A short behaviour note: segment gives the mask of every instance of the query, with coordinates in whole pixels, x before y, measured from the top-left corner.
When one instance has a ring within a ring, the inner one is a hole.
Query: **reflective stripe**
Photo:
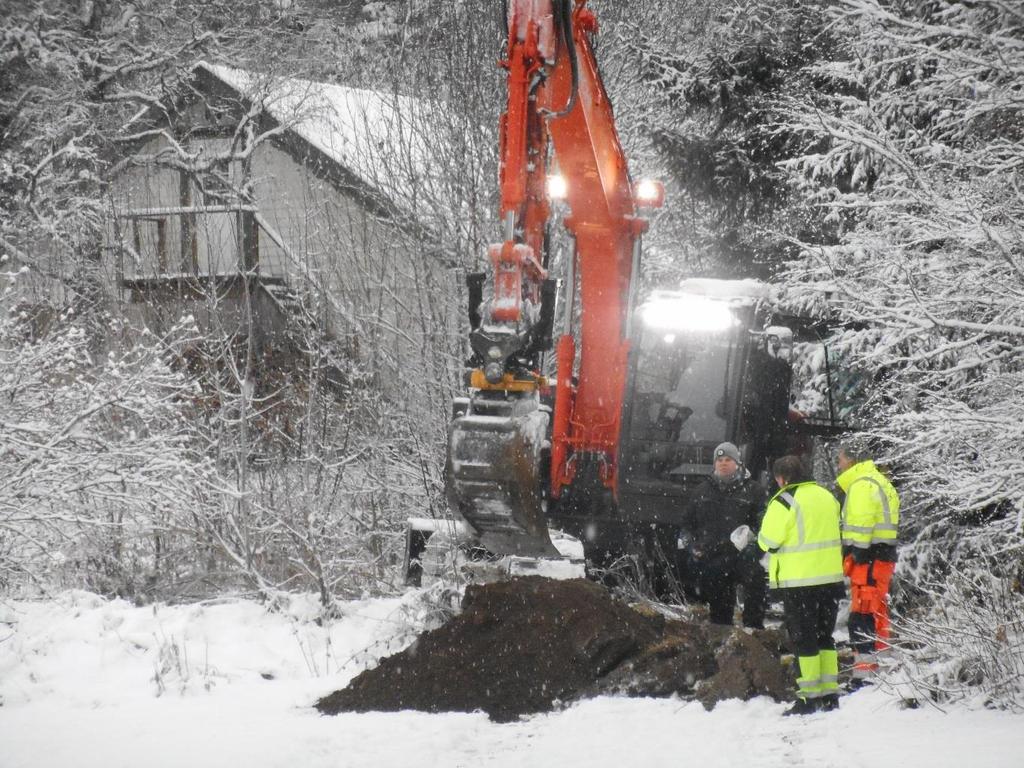
[[[819,652],[819,656],[822,672],[821,678],[822,682],[820,689],[823,695],[830,695],[838,692],[838,678],[839,670],[838,655],[835,649],[824,649]]]
[[[768,549],[776,550],[781,547],[781,543],[775,541],[759,533],[758,537],[765,545],[766,543]]]
[[[783,492],[779,494],[782,499],[786,501],[788,506],[794,511],[797,530],[797,544],[794,546],[799,546],[803,544],[805,539],[805,528],[802,510],[795,500],[794,496],[787,492]]]
[[[786,553],[803,552],[824,549],[841,546],[841,541],[838,539],[831,540],[806,544],[781,547],[778,549],[778,553]]]
[[[851,673],[852,679],[861,680],[873,678],[879,669],[876,656],[872,653],[855,653],[855,661]]]
[[[861,481],[867,481],[873,484],[877,489],[883,509],[883,519],[886,524],[891,524],[891,512],[888,497],[883,487],[879,481],[869,476],[865,475],[855,479],[851,484],[846,494],[841,512],[844,519],[845,519],[847,507],[853,485]]]
[[[841,583],[843,579],[842,573],[832,575],[811,577],[796,579],[790,579],[778,581],[774,586],[780,588],[803,586],[812,586],[833,583]]]
[[[849,539],[844,536],[843,543],[844,545],[862,549],[869,549],[872,542],[853,539]]]
[[[838,539],[820,542],[805,544],[806,534],[805,521],[801,506],[796,501],[794,496],[787,492],[778,494],[794,512],[797,531],[797,541],[795,545],[781,546],[777,549],[777,554],[804,552],[826,549],[841,546],[842,542]]]
[[[843,525],[843,531],[845,532],[849,531],[859,533],[870,534],[874,531],[874,527],[857,526],[847,525]]]
[[[882,484],[875,478],[868,476],[863,476],[857,480],[865,480],[874,484],[878,491],[883,508],[883,516],[884,524],[891,526],[892,522],[891,517],[891,511],[888,497]]]
[[[875,536],[867,540],[860,539],[844,538],[842,542],[844,546],[850,546],[858,548],[867,549],[873,544],[881,544],[894,545],[898,543],[898,538],[894,535],[890,536]]]

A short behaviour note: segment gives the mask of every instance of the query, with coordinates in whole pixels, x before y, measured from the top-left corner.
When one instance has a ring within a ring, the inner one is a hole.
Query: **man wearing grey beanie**
[[[765,572],[758,562],[760,553],[751,550],[748,541],[738,544],[730,538],[733,533],[744,526],[750,531],[757,532],[765,509],[766,495],[744,466],[741,452],[734,443],[724,442],[716,447],[713,454],[713,474],[699,486],[683,510],[683,528],[691,538],[691,555],[701,600],[708,604],[711,622],[732,626],[738,586],[743,585],[744,596],[742,621],[746,627],[762,628],[767,602],[767,584]]]

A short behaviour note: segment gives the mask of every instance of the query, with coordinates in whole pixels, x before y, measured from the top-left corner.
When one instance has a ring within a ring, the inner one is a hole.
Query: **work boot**
[[[820,698],[818,707],[821,711],[826,712],[837,710],[839,709],[839,694],[829,694]]]
[[[783,716],[804,715],[812,714],[817,711],[818,707],[815,700],[803,699],[798,699],[790,708],[783,713]]]

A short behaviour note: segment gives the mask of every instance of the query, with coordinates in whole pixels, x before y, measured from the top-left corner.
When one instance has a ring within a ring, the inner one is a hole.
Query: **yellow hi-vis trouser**
[[[793,588],[779,590],[782,594],[787,632],[798,663],[797,694],[800,698],[808,700],[838,692],[838,661],[833,636],[840,597],[843,591],[842,582],[834,584]]]
[[[797,696],[802,699],[807,700],[818,698],[821,694],[821,663],[820,654],[812,656],[798,656],[799,673],[796,681],[797,685]]]
[[[799,698],[807,700],[838,693],[838,658],[836,650],[823,650],[814,656],[798,656],[799,674],[797,681],[797,694]]]

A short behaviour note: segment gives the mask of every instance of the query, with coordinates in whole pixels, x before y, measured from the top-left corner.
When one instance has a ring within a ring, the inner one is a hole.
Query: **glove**
[[[730,540],[738,551],[744,551],[753,540],[753,534],[749,526],[745,525],[741,525],[734,530],[730,535]]]

